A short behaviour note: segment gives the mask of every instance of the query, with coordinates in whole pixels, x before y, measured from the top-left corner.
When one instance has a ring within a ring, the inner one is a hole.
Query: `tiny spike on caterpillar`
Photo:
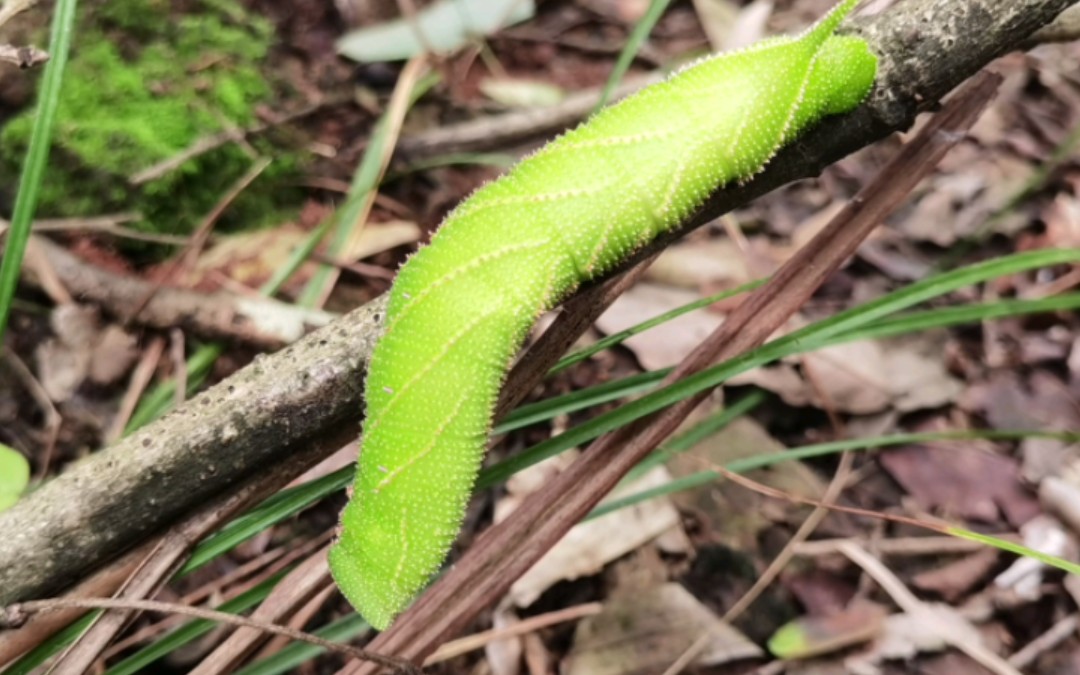
[[[493,410],[506,368],[536,318],[586,281],[604,274],[655,236],[678,225],[718,188],[757,175],[780,148],[825,116],[851,111],[867,96],[876,75],[877,60],[863,40],[833,33],[858,0],[844,0],[801,36],[768,39],[743,50],[702,59],[664,81],[606,109],[519,163],[501,178],[479,189],[449,215],[427,247],[420,250],[401,268],[390,294],[385,331],[370,360],[365,389],[367,411],[357,476],[329,561],[335,580],[354,607],[376,628],[383,629],[404,609],[442,563],[457,533],[486,446]]]

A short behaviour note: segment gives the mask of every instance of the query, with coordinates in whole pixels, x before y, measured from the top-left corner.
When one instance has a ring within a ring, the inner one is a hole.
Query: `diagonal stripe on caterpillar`
[[[357,477],[329,558],[334,579],[354,607],[375,627],[383,630],[437,571],[456,536],[484,452],[496,400],[507,366],[536,318],[586,281],[602,275],[658,234],[676,226],[718,188],[758,174],[778,150],[824,116],[851,111],[866,97],[876,76],[877,60],[863,40],[833,34],[858,0],[844,0],[801,36],[767,39],[743,50],[709,57],[603,111],[520,162],[504,176],[478,190],[448,216],[428,246],[414,254],[401,269],[390,293],[386,332],[373,351],[365,387],[366,415]]]

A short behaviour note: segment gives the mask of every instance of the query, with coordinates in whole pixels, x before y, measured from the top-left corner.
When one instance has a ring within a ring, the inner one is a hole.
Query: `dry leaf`
[[[747,264],[747,256],[732,239],[726,237],[700,242],[682,243],[666,248],[645,273],[645,278],[657,284],[693,290],[712,288],[734,287],[752,280],[752,274]]]
[[[701,635],[712,635],[709,644],[695,661],[695,665],[708,666],[762,656],[760,648],[728,624],[724,623],[679,584],[667,583],[650,589],[616,596],[609,600],[600,614],[585,619],[578,624],[572,648],[563,671],[569,675],[626,675],[659,673],[681,656]]]
[[[60,305],[50,315],[50,324],[56,337],[45,340],[35,351],[38,376],[42,386],[52,401],[59,402],[69,400],[83,382],[88,379],[99,385],[110,385],[125,376],[138,356],[137,340],[117,325],[111,324],[103,328],[97,308],[75,304]]]
[[[742,487],[726,481],[720,481],[694,490],[674,495],[673,500],[682,507],[707,518],[711,536],[739,550],[756,550],[760,532],[778,520],[783,520],[792,509],[803,509],[749,491]],[[688,452],[676,456],[667,463],[673,475],[680,477],[740,459],[784,450],[785,446],[770,436],[760,424],[748,417],[739,417],[719,432],[700,442]],[[816,473],[800,462],[783,462],[766,469],[749,472],[748,477],[789,493],[818,499],[824,491],[824,484]]]
[[[953,443],[932,449],[926,446],[915,446],[886,451],[880,454],[881,465],[926,509],[938,511],[947,516],[990,523],[997,521],[1003,513],[1010,523],[1019,526],[1040,512],[1038,502],[1021,486],[1017,462],[1011,458]]]
[[[624,343],[635,355],[645,369],[652,370],[673,366],[679,362],[717,327],[722,323],[722,317],[700,310],[685,315],[630,338]],[[598,328],[608,334],[623,330],[652,317],[701,298],[698,293],[657,284],[639,283],[621,296],[596,322]]]
[[[667,499],[652,499],[579,524],[570,530],[567,535],[511,587],[509,594],[514,603],[521,607],[528,607],[546,590],[559,581],[570,580],[597,573],[608,563],[645,544],[667,531],[680,525],[679,514]],[[632,483],[620,487],[609,496],[609,500],[665,484],[672,479],[665,468],[658,467]],[[505,518],[509,510],[501,504],[496,511],[497,521]]]

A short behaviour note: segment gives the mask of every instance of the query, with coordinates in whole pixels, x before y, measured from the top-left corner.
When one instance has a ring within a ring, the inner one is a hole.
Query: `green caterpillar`
[[[430,242],[403,265],[391,290],[384,333],[370,360],[366,384],[367,411],[357,477],[328,561],[336,582],[354,607],[375,627],[384,630],[438,569],[456,536],[486,445],[498,392],[509,363],[536,318],[588,280],[601,276],[657,235],[680,224],[718,187],[755,176],[781,147],[824,116],[852,111],[867,95],[876,76],[877,60],[863,40],[833,33],[858,0],[844,0],[801,36],[769,39],[740,51],[707,58],[603,111],[520,162],[504,176],[478,190],[450,214]]]

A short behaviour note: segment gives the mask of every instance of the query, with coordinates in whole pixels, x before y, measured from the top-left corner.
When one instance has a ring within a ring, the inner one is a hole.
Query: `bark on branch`
[[[378,300],[313,333],[291,347],[261,359],[141,431],[77,465],[0,516],[0,605],[43,596],[77,579],[80,574],[128,548],[202,502],[289,453],[308,439],[338,425],[357,425],[360,417],[362,366],[379,331],[383,304]],[[912,123],[919,108],[930,105],[994,58],[1013,49],[1077,0],[908,0],[881,15],[856,22],[859,30],[882,60],[876,91],[866,105],[848,116],[829,120],[778,156],[766,171],[745,185],[719,192],[682,230],[650,246],[626,264],[645,258],[675,237],[727,211],[792,180],[817,174],[825,165]]]

